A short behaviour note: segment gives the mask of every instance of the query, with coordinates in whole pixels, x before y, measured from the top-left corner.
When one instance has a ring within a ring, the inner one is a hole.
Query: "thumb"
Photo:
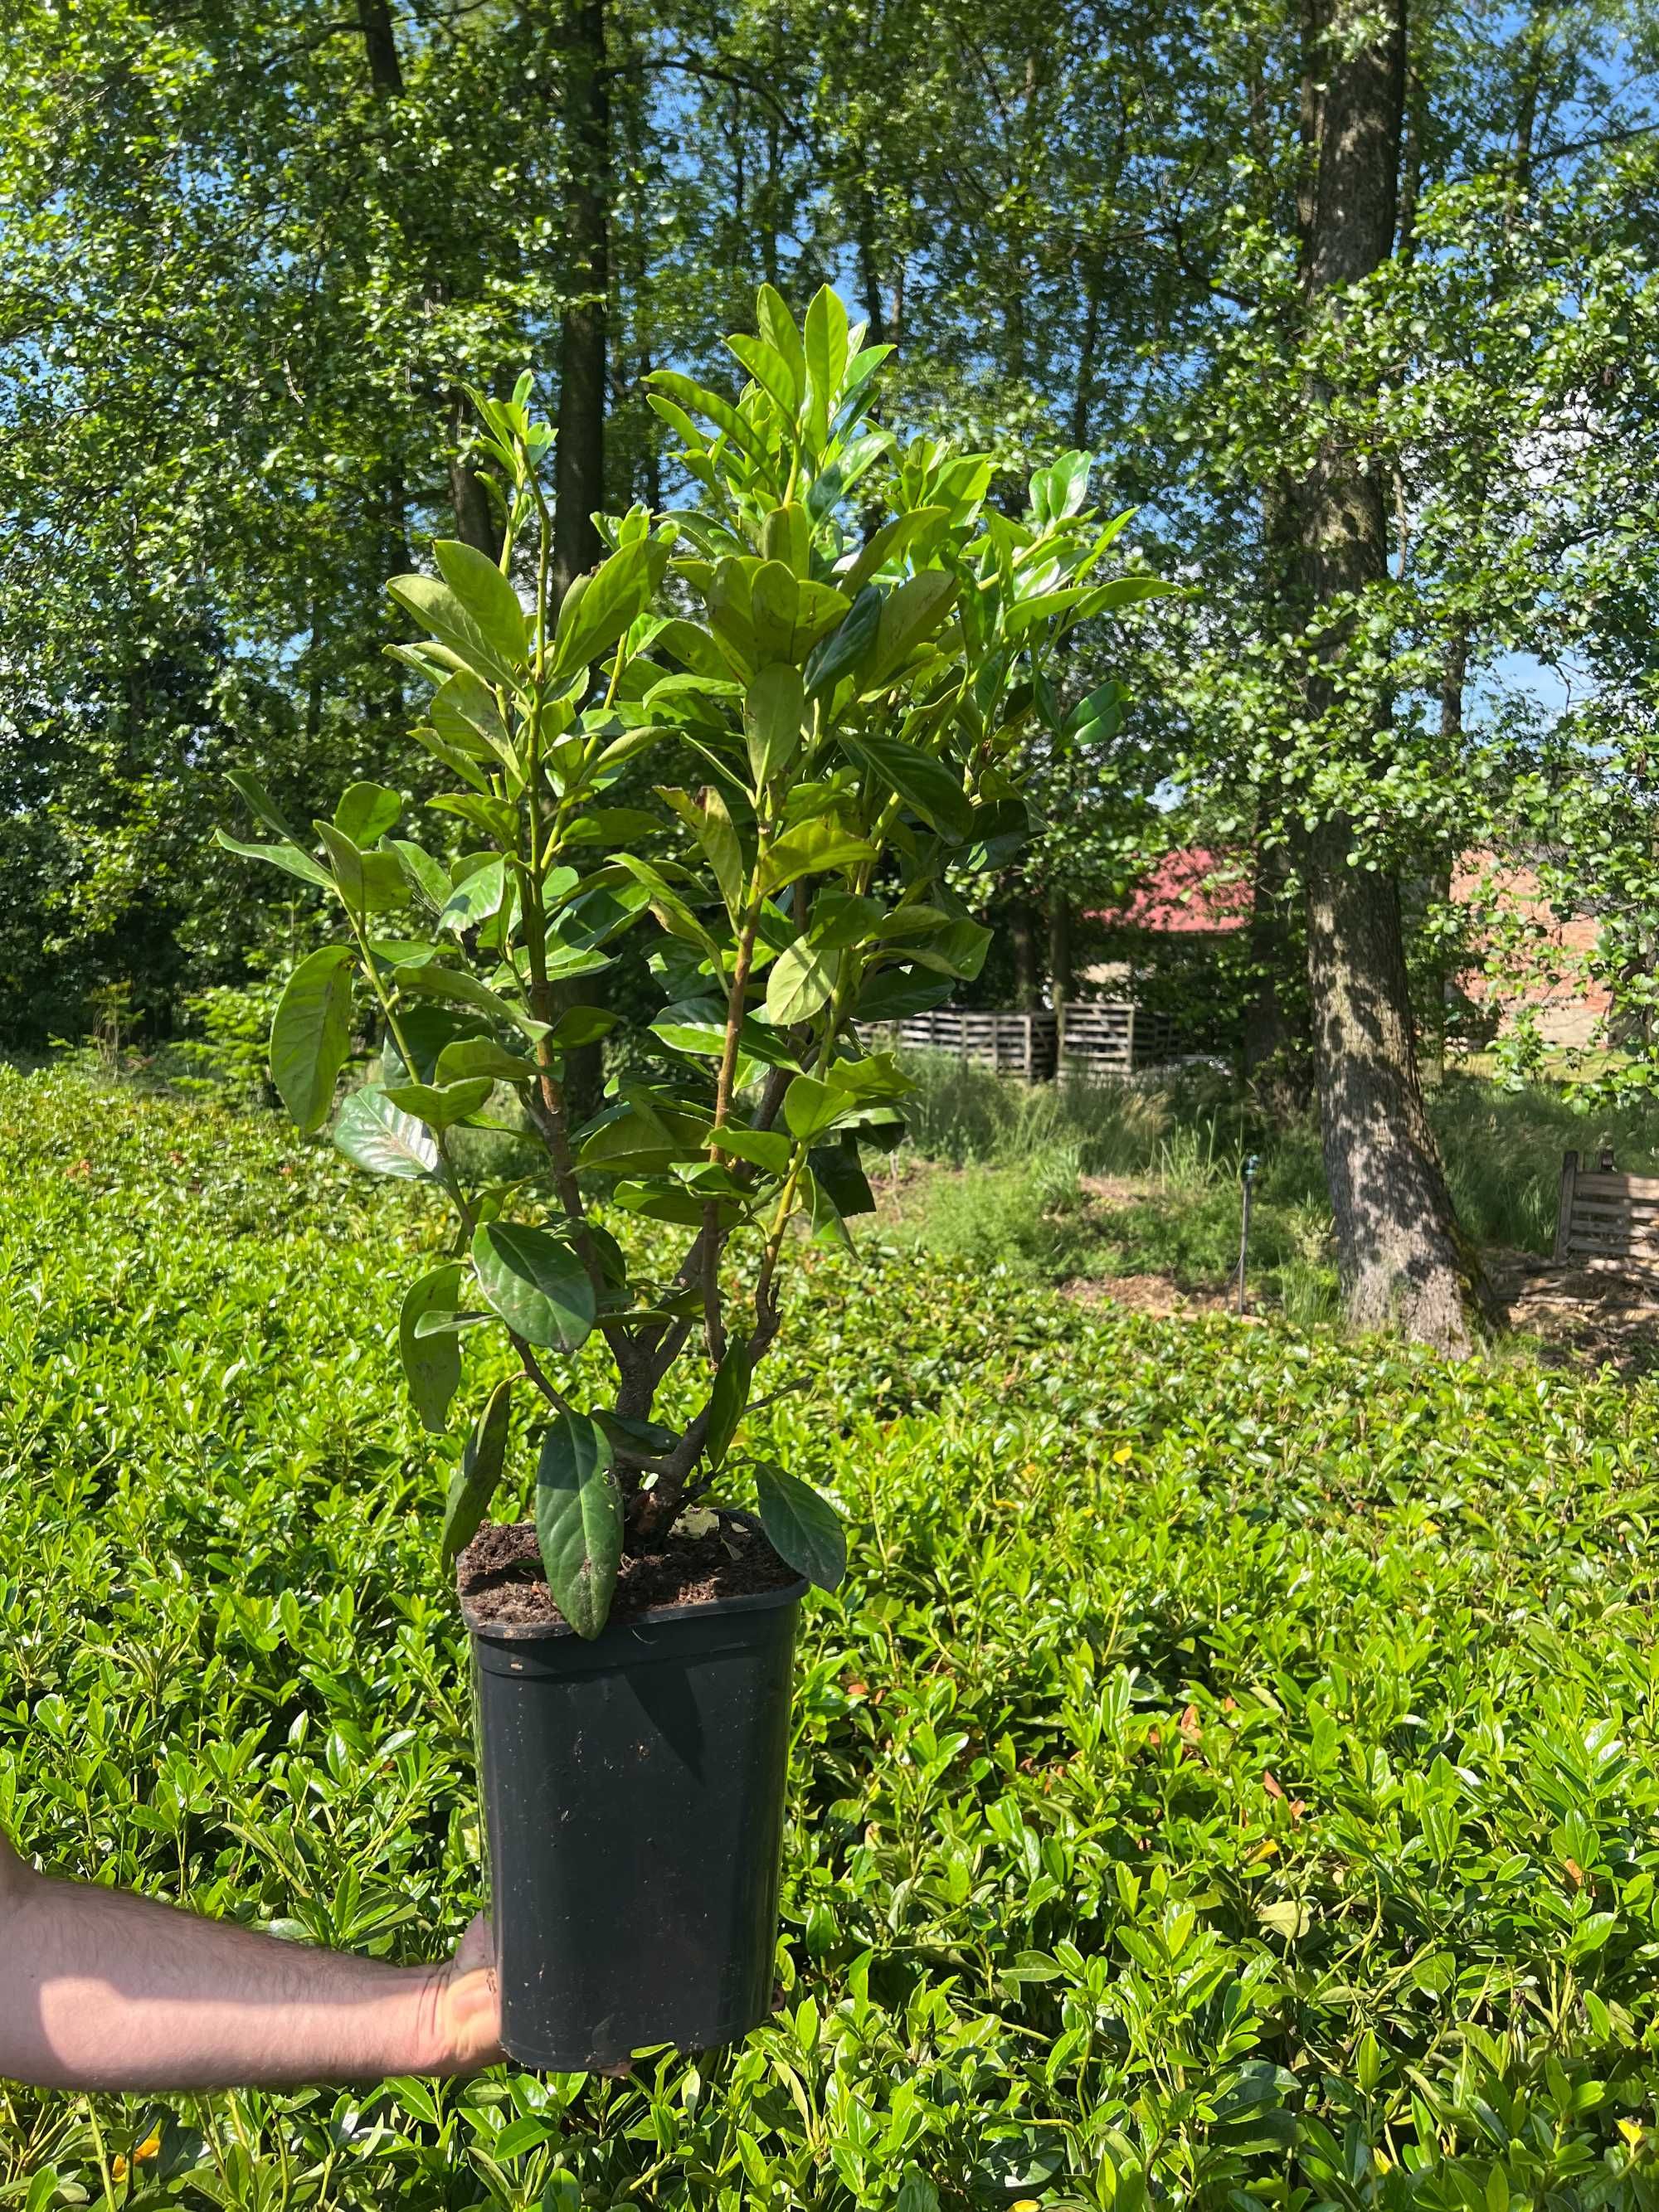
[[[493,1929],[486,1916],[480,1912],[470,1923],[453,1957],[451,1972],[457,1976],[480,1970],[494,1970],[495,1959]]]

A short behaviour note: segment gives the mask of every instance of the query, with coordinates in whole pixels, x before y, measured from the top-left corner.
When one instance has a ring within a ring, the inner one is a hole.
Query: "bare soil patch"
[[[1500,1249],[1484,1255],[1494,1287],[1505,1305],[1512,1328],[1538,1337],[1558,1364],[1597,1367],[1607,1364],[1631,1378],[1659,1371],[1659,1276],[1607,1263],[1567,1267],[1531,1253]]]

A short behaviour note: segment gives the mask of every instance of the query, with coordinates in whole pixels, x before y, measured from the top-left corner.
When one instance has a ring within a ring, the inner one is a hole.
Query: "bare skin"
[[[282,1941],[107,1887],[46,1877],[27,1868],[0,1838],[0,2077],[53,2090],[176,2091],[377,2079],[392,2074],[468,2074],[499,2058],[499,2013],[489,1929],[477,1919],[452,1960],[434,1967],[402,1967]]]

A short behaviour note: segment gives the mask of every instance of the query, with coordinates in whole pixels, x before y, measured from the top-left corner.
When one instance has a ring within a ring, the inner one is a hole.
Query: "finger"
[[[495,1949],[492,1929],[487,1917],[480,1912],[471,1923],[454,1956],[453,1969],[458,1974],[495,1966]]]

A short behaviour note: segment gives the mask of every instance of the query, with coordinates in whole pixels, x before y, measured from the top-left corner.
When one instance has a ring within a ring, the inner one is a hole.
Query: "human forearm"
[[[473,1940],[448,1967],[402,1968],[281,1941],[101,1887],[50,1880],[15,1868],[0,1878],[0,2075],[43,2087],[136,2090],[204,2089],[254,2083],[276,2087],[317,2080],[375,2079],[388,2074],[469,2070],[495,2056],[494,1993],[482,1948]]]

